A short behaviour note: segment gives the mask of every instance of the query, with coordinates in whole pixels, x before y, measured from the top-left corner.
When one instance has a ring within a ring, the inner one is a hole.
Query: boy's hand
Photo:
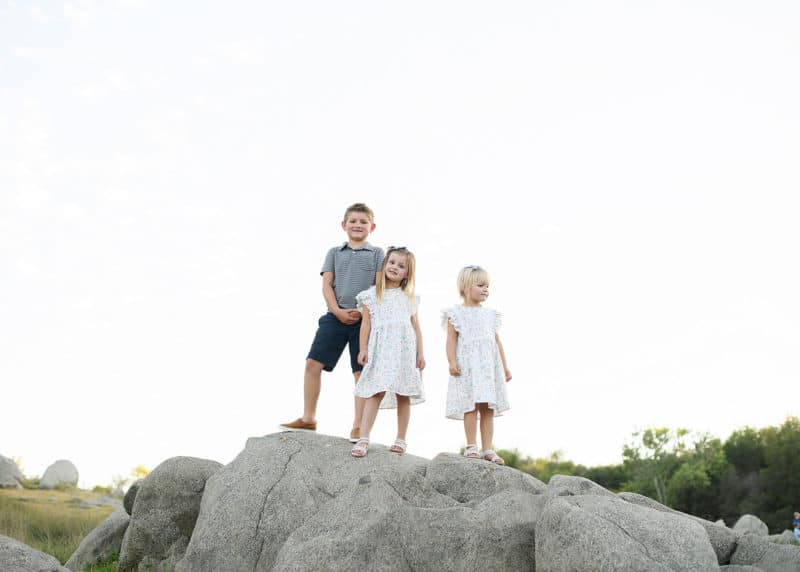
[[[461,372],[457,362],[453,361],[449,363],[449,373],[453,376],[460,376]]]
[[[416,363],[416,367],[420,370],[424,370],[426,363],[423,355],[419,354],[417,357]]]
[[[366,364],[368,360],[367,351],[365,350],[360,350],[358,355],[357,358],[357,363],[362,366],[366,365]]]
[[[511,380],[512,379],[512,375],[510,370],[506,368],[505,368],[504,372],[505,376],[505,381],[507,382]]]
[[[351,325],[357,323],[361,318],[361,314],[358,310],[352,309],[339,309],[335,314],[335,315],[339,321],[347,325]]]

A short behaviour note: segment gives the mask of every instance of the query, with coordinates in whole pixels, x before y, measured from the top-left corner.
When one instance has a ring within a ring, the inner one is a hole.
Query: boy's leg
[[[309,423],[314,423],[316,419],[316,411],[318,400],[321,390],[321,376],[324,366],[321,362],[309,358],[306,361],[304,376],[304,406],[303,421]]]
[[[396,395],[397,403],[397,439],[406,440],[406,434],[410,419],[410,414],[411,408],[409,396]]]
[[[348,332],[334,315],[328,313],[320,318],[318,324],[319,326],[307,357],[304,375],[304,405],[303,416],[291,422],[279,425],[283,430],[316,430],[316,409],[321,387],[321,371],[332,371],[348,342]]]

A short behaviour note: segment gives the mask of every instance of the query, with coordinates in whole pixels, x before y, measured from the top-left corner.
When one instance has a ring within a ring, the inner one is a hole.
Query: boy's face
[[[369,217],[366,213],[357,211],[352,211],[347,214],[346,218],[342,223],[342,227],[348,235],[349,240],[357,242],[365,241],[370,233],[375,229],[375,224],[371,222]]]

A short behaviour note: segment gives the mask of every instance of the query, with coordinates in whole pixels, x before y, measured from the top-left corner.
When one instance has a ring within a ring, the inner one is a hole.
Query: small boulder
[[[39,483],[39,489],[53,489],[60,484],[77,485],[79,478],[78,470],[72,462],[68,460],[58,460],[47,468]]]
[[[14,461],[0,454],[0,488],[22,488],[23,477],[19,469]]]
[[[123,538],[129,524],[130,516],[123,510],[117,510],[87,535],[76,550],[65,564],[69,570],[78,571],[84,570],[92,566],[101,564],[106,561],[111,555],[120,551]]]
[[[740,534],[753,534],[760,537],[768,537],[769,533],[767,525],[757,517],[749,514],[746,514],[739,518],[733,527],[732,530]]]
[[[207,479],[223,467],[220,463],[210,460],[187,457],[174,457],[161,463],[142,481],[134,498],[130,523],[125,533],[120,552],[118,571],[158,569],[172,569],[177,561],[182,558],[194,530]]]
[[[143,480],[144,479],[138,479],[129,487],[128,491],[124,494],[123,504],[125,511],[130,515],[132,514],[134,502],[140,486]]]
[[[70,572],[67,568],[62,567],[57,559],[52,556],[36,550],[14,539],[0,535],[0,570],[11,572]]]

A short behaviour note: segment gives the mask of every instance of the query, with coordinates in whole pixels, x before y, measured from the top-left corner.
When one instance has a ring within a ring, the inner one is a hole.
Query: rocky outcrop
[[[123,538],[131,517],[123,510],[119,510],[113,513],[86,537],[65,564],[69,570],[78,571],[106,562],[112,554],[120,552]]]
[[[165,461],[153,470],[140,484],[134,498],[130,523],[125,533],[120,552],[119,572],[128,570],[169,569],[182,558],[194,528],[207,479],[223,466],[214,461],[187,457],[175,457]],[[233,529],[229,529],[230,534],[237,534]]]
[[[71,485],[77,485],[79,478],[78,470],[72,462],[68,460],[58,460],[47,468],[39,483],[39,489],[53,489],[60,484]]]
[[[429,570],[439,572],[474,569],[501,570],[732,570],[800,570],[800,548],[774,544],[766,538],[744,533],[670,509],[643,496],[627,493],[615,494],[581,477],[555,476],[547,485],[517,470],[446,453],[431,460],[391,453],[387,448],[373,443],[366,458],[351,458],[347,440],[308,433],[281,433],[248,440],[245,449],[227,466],[199,459],[174,458],[159,465],[126,500],[133,513],[121,549],[120,570],[232,571],[303,570]]]
[[[14,461],[0,454],[0,488],[22,488],[23,477],[19,469]]]
[[[123,505],[126,512],[130,515],[132,514],[135,498],[143,479],[139,479],[133,482],[125,494],[123,500]]]
[[[70,572],[67,568],[62,567],[57,559],[52,556],[38,551],[18,541],[8,537],[0,535],[0,570],[11,572]]]
[[[768,537],[769,533],[767,525],[757,517],[749,514],[745,514],[739,518],[732,528],[733,531],[742,534],[753,534],[760,537]]]

